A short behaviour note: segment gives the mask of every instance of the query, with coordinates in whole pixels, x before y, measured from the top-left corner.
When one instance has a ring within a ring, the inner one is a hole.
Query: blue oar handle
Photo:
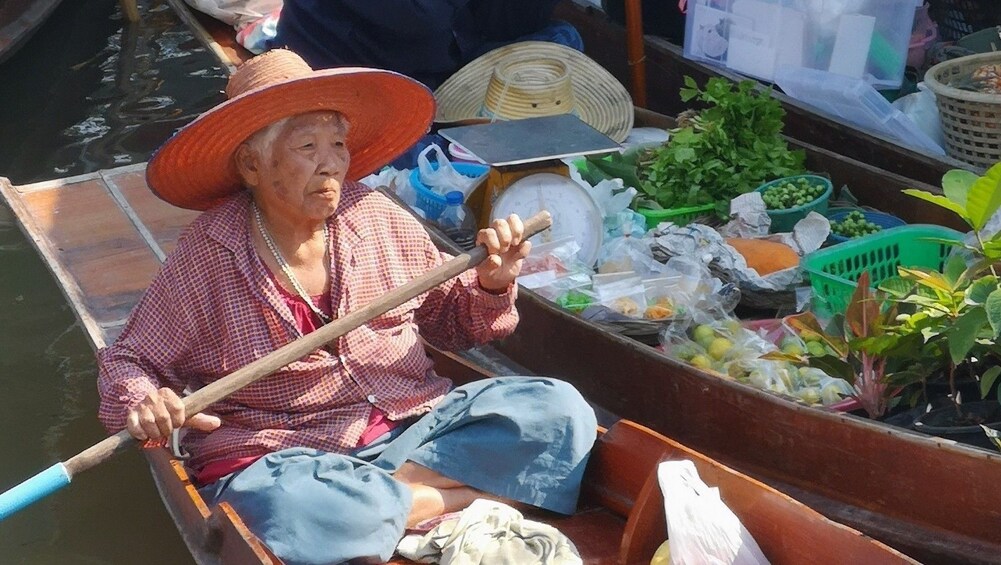
[[[103,440],[64,462],[58,463],[28,480],[9,490],[0,494],[0,522],[16,512],[70,484],[72,477],[79,473],[95,466],[135,444],[128,432],[124,430]]]
[[[64,464],[60,462],[6,492],[0,494],[0,520],[4,519],[18,511],[70,484],[71,478]]]

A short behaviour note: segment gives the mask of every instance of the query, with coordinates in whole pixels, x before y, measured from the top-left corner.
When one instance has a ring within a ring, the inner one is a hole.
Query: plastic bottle
[[[477,232],[477,223],[471,210],[463,203],[464,197],[461,191],[452,191],[446,194],[446,206],[437,221],[438,225],[448,237],[454,241],[461,247],[466,250],[470,249],[474,246]]]

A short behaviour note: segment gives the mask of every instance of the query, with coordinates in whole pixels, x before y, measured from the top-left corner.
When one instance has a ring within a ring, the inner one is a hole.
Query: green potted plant
[[[815,339],[825,343],[828,354],[813,356],[790,356],[786,353],[777,354],[783,359],[823,370],[827,374],[847,380],[854,389],[853,397],[870,418],[877,419],[885,416],[897,393],[910,384],[921,381],[926,375],[914,355],[920,344],[920,336],[899,334],[891,331],[897,317],[897,306],[882,293],[871,288],[868,272],[863,272],[843,316],[836,317],[826,330],[811,312],[789,318],[789,324],[805,339]]]
[[[950,406],[925,413],[915,423],[915,429],[989,447],[980,426],[1001,427],[1001,404],[994,400],[977,403],[963,403],[956,386],[957,368],[965,366],[983,369],[978,376],[985,396],[1001,372],[1001,366],[985,367],[981,360],[1001,358],[998,339],[1001,334],[1001,285],[997,265],[1001,259],[1001,232],[984,237],[983,230],[1001,206],[1001,162],[981,177],[964,170],[952,170],[943,177],[943,196],[913,189],[904,192],[956,213],[972,229],[973,243],[961,245],[966,253],[953,255],[940,272],[929,269],[898,269],[903,284],[889,290],[896,300],[907,307],[908,312],[899,317],[893,332],[900,336],[921,335],[921,349],[927,359],[936,359],[948,378]]]

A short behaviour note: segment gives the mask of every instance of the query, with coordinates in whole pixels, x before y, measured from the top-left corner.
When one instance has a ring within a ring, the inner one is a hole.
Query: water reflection
[[[0,102],[0,173],[19,184],[145,161],[167,136],[221,99],[226,75],[163,0],[142,1],[143,19],[139,25],[123,25],[115,2],[106,1],[82,3],[65,1],[41,31],[16,56],[0,67]],[[106,7],[101,19],[94,18],[95,5]],[[95,38],[83,34],[89,29],[102,37]]]
[[[0,65],[0,174],[20,184],[144,161],[175,130],[221,99],[225,73],[175,17],[165,0],[140,0],[141,26],[124,26],[115,0],[66,1],[17,55]],[[50,274],[4,210],[0,207],[0,489],[5,489],[58,460],[66,459],[106,435],[96,420],[96,372],[92,351]],[[188,563],[192,561],[159,499],[140,454],[131,452],[75,479],[72,486],[0,524],[0,563]]]

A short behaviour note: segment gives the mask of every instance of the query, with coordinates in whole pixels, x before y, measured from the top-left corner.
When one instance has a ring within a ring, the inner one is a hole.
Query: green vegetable
[[[591,297],[579,291],[571,290],[557,298],[556,303],[561,307],[575,313],[579,313],[594,303]]]
[[[641,196],[637,203],[652,202],[663,208],[675,208],[715,203],[719,214],[725,217],[729,212],[729,201],[738,195],[752,191],[765,181],[803,173],[805,154],[801,151],[791,151],[782,137],[784,111],[778,101],[765,92],[756,90],[754,81],[745,81],[735,84],[723,78],[711,78],[702,91],[692,77],[687,77],[680,96],[684,102],[696,100],[709,106],[693,116],[682,116],[668,143],[640,157],[638,171]]]
[[[839,222],[832,222],[831,227],[832,233],[850,239],[861,237],[879,232],[882,228],[878,225],[867,220],[862,212],[858,211],[851,211],[844,219]]]
[[[821,184],[812,184],[806,179],[801,177],[795,181],[784,181],[769,188],[761,194],[768,210],[781,210],[805,205],[819,199],[826,191],[826,186]]]

